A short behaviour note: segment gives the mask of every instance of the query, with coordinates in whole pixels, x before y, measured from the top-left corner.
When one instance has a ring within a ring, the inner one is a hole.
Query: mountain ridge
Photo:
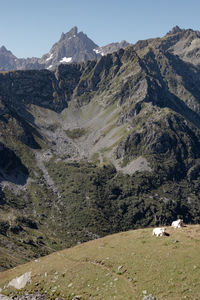
[[[18,58],[12,54],[12,52],[8,50],[3,45],[0,49],[0,70],[3,71],[9,70],[42,69],[46,68],[52,70],[53,70],[61,63],[75,63],[90,60],[96,60],[101,56],[117,51],[121,48],[125,48],[132,44],[122,41],[118,43],[113,43],[103,46],[98,46],[82,32],[78,32],[78,28],[75,25],[69,32],[61,34],[59,41],[54,44],[48,53],[39,58],[34,57],[25,59],[23,58]],[[161,38],[152,38],[148,40],[139,41],[134,45],[133,45],[136,50],[140,50],[148,44],[164,50],[168,50],[174,54],[178,55],[183,61],[194,63],[195,65],[199,65],[199,46],[200,32],[190,29],[182,29],[178,26],[174,26],[167,34]]]
[[[167,37],[143,42],[101,57],[96,61],[58,65],[55,71],[43,70],[33,70],[5,72],[0,72],[0,105],[1,145],[0,152],[5,159],[0,164],[0,185],[1,189],[0,202],[0,250],[1,270],[60,249],[116,232],[141,227],[168,225],[175,219],[182,218],[188,223],[199,223],[200,204],[199,200],[200,156],[200,114],[199,89],[200,77],[199,66],[185,61],[164,47]]]
[[[81,62],[89,60],[97,60],[101,55],[105,55],[112,52],[116,51],[129,45],[125,40],[120,43],[114,43],[104,46],[100,47],[96,44],[82,32],[78,32],[78,29],[75,25],[69,32],[65,33],[62,32],[61,36],[58,42],[55,43],[47,54],[45,54],[40,58],[33,57],[31,58],[18,58],[13,55],[11,51],[7,50],[5,46],[0,47],[0,71],[15,70],[44,69],[48,69],[53,70],[61,63],[73,63]]]

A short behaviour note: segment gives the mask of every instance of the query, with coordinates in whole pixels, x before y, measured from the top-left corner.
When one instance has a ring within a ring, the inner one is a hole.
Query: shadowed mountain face
[[[20,185],[24,185],[26,184],[26,180],[28,176],[28,171],[26,167],[22,164],[21,159],[17,157],[13,151],[7,148],[1,143],[0,144],[0,181],[7,180]]]
[[[0,164],[0,174],[20,172],[25,175],[22,183],[14,182],[11,177],[2,175],[0,185],[2,190],[0,204],[0,238],[1,248],[0,257],[2,269],[50,252],[111,233],[140,227],[167,224],[176,218],[183,218],[185,222],[195,223],[200,221],[199,180],[200,174],[200,73],[198,65],[186,62],[172,52],[170,47],[165,49],[163,45],[168,38],[173,39],[181,33],[180,40],[186,31],[175,28],[163,38],[139,42],[135,45],[104,56],[100,56],[97,60],[74,64],[59,65],[53,73],[47,70],[35,70],[4,72],[0,74],[0,117],[2,153],[3,160]],[[69,36],[63,35],[62,40],[78,34],[75,27]]]

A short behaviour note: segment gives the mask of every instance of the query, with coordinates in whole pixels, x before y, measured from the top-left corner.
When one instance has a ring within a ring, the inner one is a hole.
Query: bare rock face
[[[17,58],[12,54],[12,52],[7,50],[5,46],[1,46],[3,47],[0,47],[0,71],[16,69],[16,62]]]
[[[34,294],[29,294],[18,296],[13,298],[13,300],[45,300],[47,299],[46,295],[44,295],[39,292],[38,292]]]
[[[27,283],[31,282],[31,272],[28,272],[24,274],[19,277],[17,277],[13,279],[8,283],[8,287],[10,286],[15,288],[15,289],[19,290],[25,287]]]
[[[178,26],[177,25],[171,29],[171,30],[166,34],[171,35],[182,32],[184,30],[182,29]]]

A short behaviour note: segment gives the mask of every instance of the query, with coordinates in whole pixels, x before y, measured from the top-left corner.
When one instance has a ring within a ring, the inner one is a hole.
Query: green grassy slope
[[[18,267],[14,269],[0,273],[0,286],[3,294],[11,295],[29,293],[33,293],[37,291],[47,294],[49,299],[55,299],[57,296],[65,299],[71,299],[76,295],[81,295],[81,299],[142,299],[145,293],[152,294],[158,298],[163,300],[194,299],[199,299],[200,289],[200,262],[199,258],[200,236],[200,225],[189,226],[179,229],[167,228],[168,236],[161,237],[157,238],[153,236],[151,228],[119,233],[79,245],[72,248],[55,253]],[[11,280],[16,277],[20,276],[26,272],[31,272],[32,280],[24,289],[18,291],[13,288],[3,288]]]

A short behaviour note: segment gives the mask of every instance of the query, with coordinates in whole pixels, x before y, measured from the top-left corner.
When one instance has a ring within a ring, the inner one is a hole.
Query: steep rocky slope
[[[6,72],[0,73],[0,111],[1,141],[0,182],[1,189],[0,212],[0,256],[2,269],[50,252],[111,233],[138,227],[170,223],[174,218],[181,217],[187,222],[199,222],[200,204],[199,200],[200,150],[200,74],[198,66],[185,62],[172,53],[147,43],[146,47],[130,46],[117,52],[100,57],[97,61],[91,61],[80,64],[59,65],[54,73],[48,70],[34,71],[35,70]]]

